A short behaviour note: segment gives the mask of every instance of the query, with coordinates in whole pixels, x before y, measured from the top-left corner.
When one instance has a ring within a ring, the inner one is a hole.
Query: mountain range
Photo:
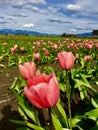
[[[19,30],[7,29],[0,29],[0,34],[6,34],[4,35],[11,34],[15,35],[13,34],[18,35],[29,35],[42,36],[58,36],[58,34],[52,34],[42,33],[34,31],[23,30]],[[87,37],[92,36],[92,32],[87,32],[89,33],[76,34],[76,36],[81,37]],[[59,36],[60,36],[60,35],[59,34]]]

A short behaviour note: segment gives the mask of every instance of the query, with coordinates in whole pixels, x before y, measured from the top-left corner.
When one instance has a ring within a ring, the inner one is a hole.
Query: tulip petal
[[[34,74],[35,76],[36,74],[36,67],[34,62],[31,62],[30,67],[30,74],[33,79]]]
[[[71,69],[73,66],[75,58],[74,57],[72,53],[73,52],[68,52],[66,58],[65,65],[66,63],[66,69]]]
[[[60,91],[58,83],[56,78],[54,77],[50,80],[49,85],[49,91],[47,97],[48,100],[50,105],[52,106],[56,104],[58,100],[60,93]]]
[[[44,82],[48,83],[50,78],[50,76],[43,74],[42,75],[34,76],[33,79],[33,85],[36,85],[40,83]]]
[[[58,60],[58,62],[61,68],[67,70],[72,68],[73,67],[75,58],[72,52],[68,52],[64,51],[65,52],[60,52],[57,54]]]
[[[36,91],[33,90],[34,86],[31,86],[30,88],[26,86],[25,85],[24,90],[25,95],[30,102],[35,106],[39,108],[42,108],[41,104],[40,106],[40,101],[39,97],[36,92]]]
[[[58,59],[58,62],[61,68],[65,69],[65,62],[64,55],[62,53],[58,53],[57,55]]]
[[[26,79],[30,76],[29,75],[28,71],[23,65],[19,64],[18,68],[19,66],[19,70],[23,78]]]
[[[51,107],[51,106],[48,101],[47,96],[47,95],[49,92],[49,85],[46,83],[42,83],[38,84],[35,88],[34,86],[34,89],[38,95],[40,99],[41,103],[41,105],[43,108],[47,107],[45,108]]]
[[[32,86],[33,84],[33,80],[30,76],[27,80],[28,87]]]

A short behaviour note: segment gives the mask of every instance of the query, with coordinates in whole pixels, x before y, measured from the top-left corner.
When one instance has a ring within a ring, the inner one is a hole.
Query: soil
[[[17,126],[10,122],[9,119],[20,119],[19,112],[18,114],[17,107],[17,102],[14,96],[15,95],[12,95],[9,91],[9,89],[13,82],[14,78],[14,77],[18,75],[18,72],[16,68],[9,67],[9,68],[6,69],[6,70],[2,68],[0,68],[0,130],[16,130],[16,128],[20,127],[18,126]]]

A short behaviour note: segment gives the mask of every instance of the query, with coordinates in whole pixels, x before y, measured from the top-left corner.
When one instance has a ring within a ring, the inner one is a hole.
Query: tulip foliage
[[[98,128],[98,95],[98,39],[86,39],[81,38],[81,39],[77,38],[73,39],[72,38],[50,37],[45,38],[43,37],[37,37],[25,36],[24,41],[22,36],[18,36],[14,37],[11,36],[12,41],[1,41],[0,48],[0,67],[6,70],[6,66],[3,64],[6,60],[8,67],[14,67],[14,69],[18,69],[19,75],[15,78],[11,87],[10,86],[10,91],[14,94],[18,102],[18,110],[21,116],[21,120],[16,120],[10,119],[10,121],[22,127],[18,130],[84,130],[88,129],[93,130]]]

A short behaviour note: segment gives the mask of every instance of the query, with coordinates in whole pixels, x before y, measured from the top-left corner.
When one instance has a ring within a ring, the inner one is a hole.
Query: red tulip
[[[60,52],[57,54],[58,62],[61,68],[65,70],[68,70],[72,68],[73,67],[75,58],[72,52],[68,52],[64,51],[65,52]]]
[[[30,77],[28,80],[28,86],[26,86],[24,87],[24,91],[25,95],[30,102],[35,106],[39,108],[47,108],[51,107],[57,103],[60,93],[60,91],[59,87],[58,82],[54,73],[49,74],[51,75],[47,75],[43,74],[38,76],[34,76],[32,80]]]
[[[24,65],[19,64],[19,70],[23,78],[26,79],[30,77],[33,78],[36,73],[36,67],[34,62],[25,62]]]

